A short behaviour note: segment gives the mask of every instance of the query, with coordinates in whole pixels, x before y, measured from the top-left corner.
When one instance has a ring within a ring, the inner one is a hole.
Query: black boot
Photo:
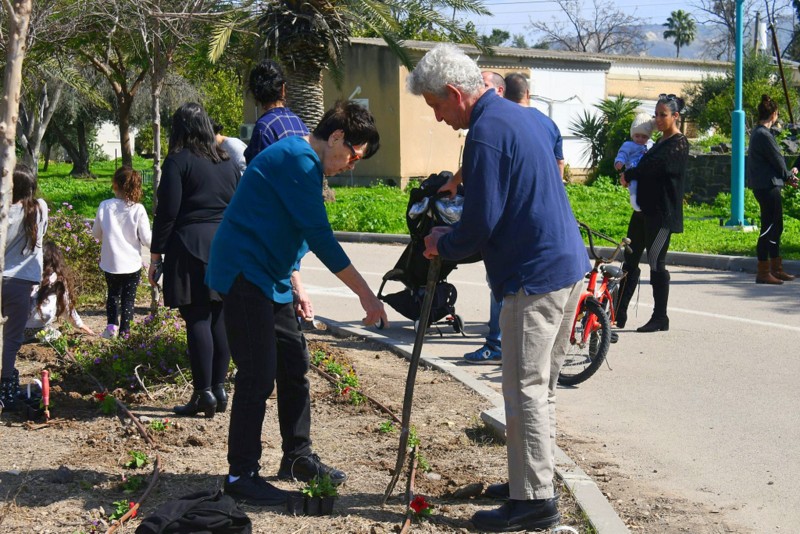
[[[216,410],[217,413],[221,413],[226,411],[228,403],[228,397],[227,393],[224,388],[224,384],[220,383],[212,386],[212,392],[217,401]]]
[[[0,411],[14,411],[17,407],[17,400],[20,396],[19,373],[17,369],[14,369],[11,377],[4,378],[0,379]]]
[[[193,416],[202,411],[206,417],[211,418],[214,416],[217,406],[217,400],[210,388],[200,390],[195,390],[190,400],[187,404],[180,406],[176,406],[172,409],[177,415],[186,416]]]
[[[669,319],[667,315],[667,307],[669,292],[670,273],[667,270],[662,272],[651,272],[651,284],[653,289],[654,309],[651,319],[643,326],[636,331],[645,333],[669,330]]]
[[[615,323],[618,328],[624,328],[627,322],[627,309],[639,283],[640,269],[635,267],[630,269],[626,264],[623,264],[623,270],[625,274],[620,283],[619,294],[619,298],[615,310]]]

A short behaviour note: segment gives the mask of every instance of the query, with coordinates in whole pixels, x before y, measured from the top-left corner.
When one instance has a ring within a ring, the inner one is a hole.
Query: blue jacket
[[[261,288],[267,298],[277,303],[292,303],[290,276],[310,247],[331,272],[337,273],[350,265],[350,260],[333,235],[322,199],[322,164],[308,142],[303,137],[291,136],[278,141],[259,153],[249,164],[226,211],[212,243],[206,281],[210,288],[226,295],[237,276],[242,273],[247,280]]]
[[[569,286],[580,280],[592,268],[564,189],[553,153],[552,140],[540,121],[520,120],[520,105],[507,100],[493,97],[493,92],[487,91],[478,101],[472,111],[465,146],[463,163],[464,205],[461,221],[455,225],[453,231],[439,239],[438,251],[445,260],[460,260],[480,251],[482,255],[494,296],[498,299],[523,289],[527,295],[549,293]]]

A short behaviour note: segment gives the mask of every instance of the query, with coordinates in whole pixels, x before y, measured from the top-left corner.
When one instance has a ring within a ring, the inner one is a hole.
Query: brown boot
[[[758,261],[758,265],[757,270],[756,283],[765,284],[778,285],[783,284],[783,281],[779,279],[772,275],[770,267],[770,262],[767,260],[763,261]]]
[[[790,281],[795,279],[795,276],[789,274],[784,271],[782,267],[782,258],[780,257],[770,259],[770,271],[773,277],[783,281]]]

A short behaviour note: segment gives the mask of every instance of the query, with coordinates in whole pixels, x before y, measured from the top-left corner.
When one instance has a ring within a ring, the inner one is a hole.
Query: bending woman
[[[797,183],[797,168],[788,169],[776,141],[770,131],[771,126],[778,120],[778,106],[768,95],[762,95],[762,99],[758,106],[759,123],[752,131],[749,145],[747,166],[748,186],[752,189],[760,207],[760,232],[756,247],[758,262],[756,283],[777,285],[796,278],[783,271],[780,253],[780,241],[783,230],[783,220],[781,191],[786,181],[793,185]]]
[[[632,252],[625,255],[624,269],[628,274],[621,289],[619,305],[617,311],[617,325],[623,327],[627,318],[627,307],[638,283],[640,258],[645,248],[651,273],[650,282],[653,289],[654,309],[651,319],[636,331],[643,332],[667,331],[670,327],[667,312],[670,276],[665,262],[671,234],[683,232],[683,202],[685,178],[689,147],[687,139],[679,130],[680,113],[684,106],[684,100],[674,95],[661,94],[657,102],[655,119],[656,127],[662,134],[661,138],[642,158],[637,166],[621,175],[623,185],[634,180],[638,181],[638,201],[642,212],[632,214],[628,230]]]

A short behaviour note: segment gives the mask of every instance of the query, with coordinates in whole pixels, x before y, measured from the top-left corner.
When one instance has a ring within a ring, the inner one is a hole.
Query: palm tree
[[[677,10],[672,12],[666,23],[662,26],[669,28],[663,34],[664,39],[674,39],[674,43],[676,47],[676,57],[679,57],[681,46],[687,46],[696,39],[696,24],[691,14],[681,10]]]
[[[479,45],[475,35],[466,29],[461,21],[449,18],[441,13],[456,11],[490,15],[479,0],[278,0],[270,2],[253,3],[250,10],[237,9],[241,16],[221,19],[214,31],[210,49],[212,61],[220,56],[232,31],[247,28],[254,22],[261,38],[266,57],[276,57],[282,65],[290,87],[287,97],[287,105],[310,127],[315,126],[324,113],[322,73],[327,68],[336,81],[341,79],[343,63],[343,52],[354,32],[365,30],[381,37],[408,68],[412,68],[411,60],[398,37],[399,21],[412,17],[427,21],[429,28],[437,29],[451,40]]]

